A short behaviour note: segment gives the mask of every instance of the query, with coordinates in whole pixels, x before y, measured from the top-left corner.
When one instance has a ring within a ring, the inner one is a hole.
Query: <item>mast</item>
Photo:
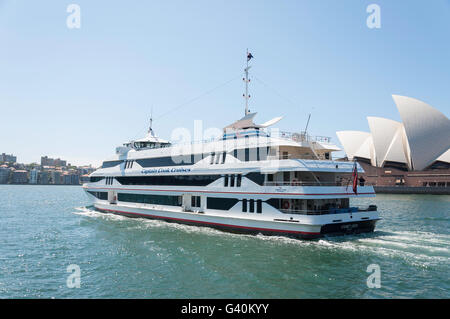
[[[310,112],[308,118],[307,123],[305,129],[305,134],[307,134],[307,132],[311,116],[311,114]]]
[[[245,83],[245,94],[243,95],[245,99],[245,115],[249,114],[248,104],[250,96],[248,93],[248,85],[250,81],[249,76],[249,72],[248,72],[251,67],[249,64],[250,59],[254,57],[249,52],[247,48],[247,55],[246,68],[244,69],[245,73],[245,78],[243,78],[243,79]]]
[[[153,106],[151,109],[150,124],[148,132],[149,134],[153,135],[152,125],[153,119],[153,115],[152,117],[153,113]]]

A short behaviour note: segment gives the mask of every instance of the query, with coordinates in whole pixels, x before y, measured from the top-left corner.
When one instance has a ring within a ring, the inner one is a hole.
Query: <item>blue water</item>
[[[80,186],[28,186],[0,185],[0,298],[272,298],[450,298],[450,292],[450,196],[406,195],[378,195],[376,199],[360,200],[359,205],[377,204],[383,218],[373,234],[326,238],[314,241],[303,241],[278,237],[254,236],[231,234],[212,229],[101,214],[89,208],[90,204]],[[380,269],[381,288],[367,287],[367,266],[377,264]],[[80,267],[80,288],[69,288],[66,282],[69,274],[66,267],[74,263]]]

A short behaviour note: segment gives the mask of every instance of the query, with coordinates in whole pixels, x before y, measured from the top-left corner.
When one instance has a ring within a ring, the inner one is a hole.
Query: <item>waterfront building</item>
[[[41,157],[41,166],[52,166],[65,167],[67,163],[65,160],[62,160],[58,158],[56,159],[49,158],[48,156],[45,156]]]
[[[0,154],[0,162],[2,162],[15,163],[17,159],[17,157],[12,155],[13,154],[9,155],[8,155],[4,153]]]
[[[36,169],[32,169],[30,172],[30,178],[29,183],[32,184],[38,184],[39,176],[40,171]]]
[[[80,178],[79,174],[73,174],[69,175],[71,176],[71,184],[74,185],[79,185],[80,183]]]
[[[12,172],[12,176],[11,180],[12,184],[27,184],[28,182],[28,172],[25,170],[15,170]]]
[[[393,98],[403,122],[377,117],[368,117],[370,132],[352,131],[340,131],[336,133],[344,149],[349,160],[356,160],[364,167],[365,173],[364,177],[368,182],[378,186],[389,187],[395,186],[418,187],[450,187],[450,120],[438,110],[419,100],[408,97],[394,95]]]
[[[57,185],[62,184],[61,175],[61,171],[52,170],[48,172],[50,172],[50,175],[51,183]]]
[[[43,171],[40,173],[40,177],[39,184],[45,185],[49,184],[49,172],[47,171]]]
[[[90,181],[89,174],[83,174],[85,175],[81,175],[80,178],[80,182],[81,184],[88,183]]]
[[[66,185],[79,185],[80,183],[79,175],[75,173],[66,173],[62,175],[63,181],[62,183]]]
[[[5,165],[1,166],[0,167],[0,184],[7,184],[9,181],[10,174],[11,170]]]

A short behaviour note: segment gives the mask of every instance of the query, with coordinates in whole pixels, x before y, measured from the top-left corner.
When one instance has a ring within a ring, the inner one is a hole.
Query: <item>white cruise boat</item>
[[[357,172],[362,172],[362,168],[357,163],[331,160],[331,152],[339,150],[328,138],[314,138],[304,133],[289,133],[267,129],[282,118],[277,118],[260,125],[254,123],[255,113],[248,113],[248,63],[245,80],[246,84],[246,110],[243,118],[224,128],[223,136],[215,140],[196,143],[173,144],[156,136],[151,127],[146,138],[133,141],[116,148],[116,154],[90,175],[90,182],[82,186],[93,202],[96,210],[125,216],[155,219],[192,225],[212,227],[231,232],[271,235],[280,235],[301,238],[317,238],[327,234],[339,234],[373,232],[379,217],[376,206],[361,208],[350,206],[350,200],[359,197],[375,197],[374,187],[367,185],[357,185]]]

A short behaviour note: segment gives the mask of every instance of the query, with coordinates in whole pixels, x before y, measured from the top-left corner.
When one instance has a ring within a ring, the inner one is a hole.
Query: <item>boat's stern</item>
[[[375,230],[376,224],[380,219],[379,213],[375,205],[371,205],[368,209],[361,210],[356,208],[350,208],[348,212],[320,216],[318,219],[322,225],[320,231],[321,235],[332,235],[355,234],[372,232]]]

